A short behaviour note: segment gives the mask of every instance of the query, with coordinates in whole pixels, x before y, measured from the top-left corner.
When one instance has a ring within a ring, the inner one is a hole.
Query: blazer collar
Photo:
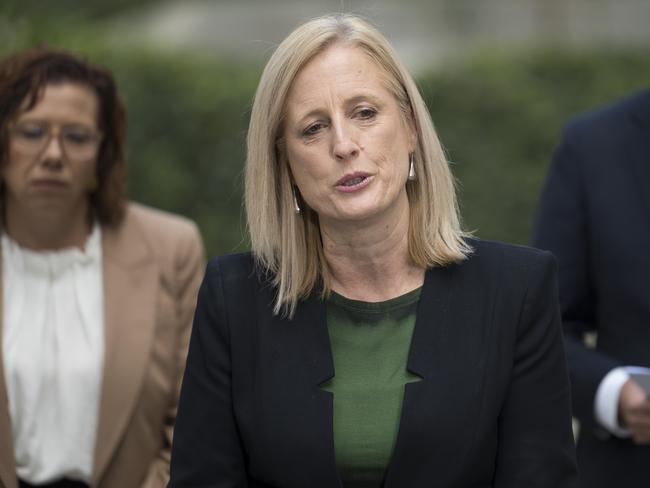
[[[494,305],[499,302],[500,287],[495,282],[486,282],[486,274],[481,266],[465,262],[432,268],[427,271],[420,299],[407,367],[412,372],[422,376],[422,381],[406,384],[397,439],[385,479],[385,488],[398,488],[409,484],[403,480],[412,480],[412,486],[424,481],[415,477],[418,472],[421,476],[425,465],[427,473],[437,473],[440,486],[449,486],[461,476],[467,465],[467,457],[475,447],[477,433],[476,424],[470,421],[481,410],[477,408],[485,396],[489,351],[485,344],[494,344]]]
[[[408,371],[422,377],[421,381],[406,384],[404,393],[399,428],[391,459],[386,474],[384,488],[398,488],[404,480],[409,479],[409,472],[417,467],[419,460],[414,454],[422,451],[422,444],[423,418],[444,419],[443,409],[445,404],[441,397],[430,398],[427,394],[433,384],[437,392],[446,392],[455,387],[450,381],[449,367],[462,368],[455,358],[449,357],[454,349],[447,346],[454,337],[450,314],[451,299],[453,287],[453,266],[445,268],[432,268],[427,271],[418,306],[415,326],[407,363]],[[429,445],[437,451],[442,461],[448,456],[437,441]],[[440,439],[443,435],[427,429],[426,435],[432,439]],[[433,426],[440,427],[440,423]]]
[[[326,321],[326,308],[317,291],[299,303],[292,319],[277,315],[273,315],[268,326],[273,335],[276,353],[283,358],[280,370],[276,370],[278,381],[282,384],[290,384],[290,388],[283,388],[273,404],[267,404],[266,408],[283,414],[274,416],[276,423],[272,428],[275,434],[293,432],[297,437],[290,441],[292,464],[300,472],[306,474],[308,478],[320,480],[316,487],[340,487],[340,482],[335,458],[333,438],[333,398],[331,393],[321,389],[320,384],[334,376],[334,369],[329,336]],[[266,288],[261,300],[268,304],[272,301],[273,295],[270,288]],[[306,441],[310,447],[309,451],[302,449],[295,455],[294,446]],[[263,460],[271,464],[267,467],[272,471],[284,468],[270,460]],[[268,439],[273,446],[277,443],[273,435]],[[287,474],[279,472],[277,476],[282,477]]]
[[[153,257],[153,250],[138,222],[127,214],[125,222],[117,228],[106,228],[102,233],[105,337],[104,373],[102,383],[94,459],[93,484],[97,485],[110,462],[113,453],[123,435],[137,401],[149,358],[155,323],[156,300],[159,284],[157,263]]]

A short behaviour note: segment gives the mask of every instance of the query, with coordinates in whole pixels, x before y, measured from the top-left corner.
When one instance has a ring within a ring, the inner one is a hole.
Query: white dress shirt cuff
[[[619,437],[630,437],[630,433],[619,424],[618,419],[618,408],[620,393],[625,382],[629,379],[629,375],[624,367],[619,367],[611,370],[603,379],[600,383],[595,396],[595,417],[599,424],[612,434]]]

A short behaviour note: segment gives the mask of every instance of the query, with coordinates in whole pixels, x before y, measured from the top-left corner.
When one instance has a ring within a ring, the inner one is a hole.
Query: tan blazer
[[[92,485],[99,488],[164,487],[168,481],[171,436],[197,292],[203,272],[204,258],[200,236],[195,224],[186,219],[136,204],[130,204],[124,221],[117,229],[102,228],[103,276],[105,320],[105,359],[94,460]],[[18,488],[8,404],[0,342],[0,488]],[[2,337],[2,309],[0,305],[0,341]]]

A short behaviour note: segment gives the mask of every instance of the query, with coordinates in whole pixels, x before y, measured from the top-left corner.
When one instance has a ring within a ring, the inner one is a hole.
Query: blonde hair
[[[463,260],[471,251],[461,228],[453,178],[426,106],[411,76],[400,62],[389,43],[379,31],[360,18],[347,14],[326,15],[297,27],[278,47],[263,70],[253,104],[247,140],[247,157],[245,175],[245,206],[253,253],[258,265],[272,276],[277,290],[274,312],[292,316],[298,301],[320,286],[323,297],[329,296],[330,279],[322,247],[318,216],[311,208],[304,208],[299,216],[295,214],[291,174],[281,142],[286,100],[293,81],[299,71],[315,56],[334,44],[345,44],[359,48],[385,72],[389,90],[393,93],[407,120],[412,120],[417,136],[417,146],[414,152],[414,162],[417,179],[406,184],[410,210],[409,235],[409,254],[413,263],[424,268],[445,265]]]

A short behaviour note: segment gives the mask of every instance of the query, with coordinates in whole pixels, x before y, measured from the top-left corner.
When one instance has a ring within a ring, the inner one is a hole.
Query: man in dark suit
[[[568,359],[573,392],[573,413],[581,422],[578,444],[578,459],[583,487],[650,487],[650,400],[639,384],[630,377],[631,366],[650,367],[650,89],[613,104],[576,118],[567,125],[562,142],[557,150],[540,202],[533,239],[534,246],[555,252],[559,262],[559,285]],[[598,337],[594,348],[586,347],[584,337],[594,331]]]

